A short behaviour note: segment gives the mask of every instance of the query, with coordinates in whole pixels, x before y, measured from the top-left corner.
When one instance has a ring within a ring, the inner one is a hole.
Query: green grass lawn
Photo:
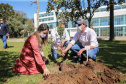
[[[9,84],[34,84],[38,83],[38,82],[43,80],[42,74],[32,75],[15,75],[13,71],[12,70],[16,62],[16,59],[19,59],[20,54],[23,46],[24,42],[8,42],[9,48],[4,50],[2,50],[2,46],[3,44],[0,40],[0,84],[6,83]],[[117,69],[125,73],[126,73],[126,41],[116,41],[112,42],[106,41],[99,41],[100,50],[98,54],[97,55],[97,60],[101,59],[105,61],[101,64],[104,64],[110,66],[116,66],[116,70]],[[56,64],[61,62],[62,58],[61,57],[57,57],[59,58],[55,61],[54,62],[50,60],[49,66],[48,64],[47,67],[50,71],[52,70],[51,67]],[[51,56],[50,45],[48,45],[44,47],[44,51],[45,57],[46,55],[49,59]],[[5,82],[9,79],[11,81],[7,82]],[[67,61],[65,62],[71,62],[71,60]]]

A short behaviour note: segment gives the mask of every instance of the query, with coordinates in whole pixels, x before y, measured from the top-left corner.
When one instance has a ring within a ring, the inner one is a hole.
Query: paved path
[[[7,39],[8,42],[25,42],[26,39]],[[109,40],[109,37],[103,36],[101,37],[97,37],[99,41],[100,40]],[[115,40],[126,41],[126,37],[115,37]],[[0,41],[1,41],[1,40],[0,39]]]
[[[25,39],[7,39],[7,42],[25,42]]]
[[[100,36],[102,37],[97,37],[99,41],[100,40],[109,40],[109,37],[105,36]],[[115,40],[124,41],[126,41],[126,37],[115,37]]]

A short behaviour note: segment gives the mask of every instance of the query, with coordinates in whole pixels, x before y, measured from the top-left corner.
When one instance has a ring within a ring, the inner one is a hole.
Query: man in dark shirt
[[[3,22],[5,21],[1,18],[0,19],[0,36],[3,42],[3,49],[6,49],[7,47],[7,36],[9,36],[9,29],[7,24]]]

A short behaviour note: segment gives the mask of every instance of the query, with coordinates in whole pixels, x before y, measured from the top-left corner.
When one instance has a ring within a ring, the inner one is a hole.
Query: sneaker
[[[2,48],[3,50],[7,48]]]
[[[69,59],[65,57],[62,57],[64,61],[68,61]]]

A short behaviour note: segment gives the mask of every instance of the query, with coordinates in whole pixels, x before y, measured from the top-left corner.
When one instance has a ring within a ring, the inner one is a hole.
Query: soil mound
[[[65,63],[60,64],[59,69],[60,70],[64,73],[53,74],[49,75],[51,76],[45,80],[41,82],[38,83],[40,84],[108,84],[121,83],[119,82],[124,83],[126,83],[126,76],[122,76],[122,73],[119,71],[115,69],[111,69],[106,66],[101,64],[97,62],[91,61],[84,61],[83,64],[79,65],[76,65]]]

